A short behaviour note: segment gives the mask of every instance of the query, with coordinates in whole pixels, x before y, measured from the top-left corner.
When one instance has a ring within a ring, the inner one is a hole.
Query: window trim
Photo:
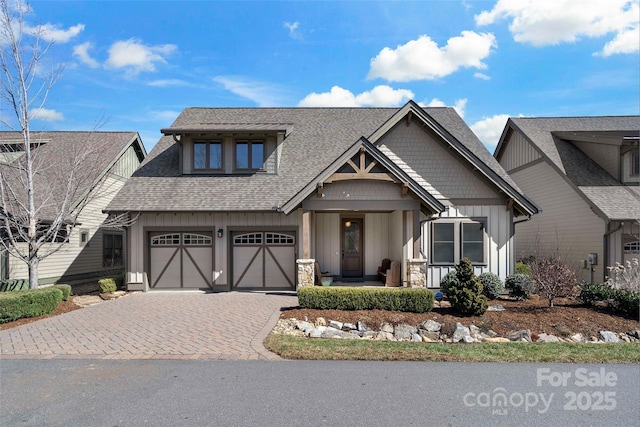
[[[440,220],[433,221],[430,228],[430,265],[441,267],[446,266],[454,266],[460,263],[463,258],[464,244],[464,238],[463,233],[464,224],[479,223],[483,226],[483,243],[482,247],[483,253],[483,262],[472,262],[473,266],[483,267],[488,265],[488,246],[489,242],[488,225],[488,221],[486,217],[472,217],[470,218],[444,218]],[[434,261],[434,255],[435,251],[434,228],[437,224],[447,224],[445,223],[454,224],[454,257],[453,262],[438,262]]]
[[[112,232],[104,232],[103,235],[102,250],[103,268],[120,268],[125,266],[124,253],[124,237],[122,233]],[[120,264],[114,264],[113,260],[116,260],[115,253],[115,249],[118,249],[115,244],[115,237],[119,237],[120,241],[120,246],[119,248],[121,252],[120,257]],[[110,265],[107,265],[106,260],[106,249],[111,249],[111,257],[112,261]],[[106,236],[111,236],[112,240],[111,248],[106,248]]]
[[[80,229],[79,234],[79,246],[82,247],[89,246],[90,236],[90,234],[89,229]],[[82,238],[86,236],[86,240]]]
[[[234,157],[233,168],[235,172],[245,172],[266,171],[265,164],[266,159],[265,158],[266,141],[263,139],[236,139],[234,142]],[[247,144],[247,168],[238,168],[238,144]],[[262,154],[261,167],[257,168],[252,167],[253,160],[252,156],[253,156],[252,144],[258,144],[262,145]]]
[[[224,143],[222,139],[197,139],[193,141],[192,150],[192,170],[196,173],[216,172],[220,172],[224,170]],[[220,168],[211,168],[210,161],[210,148],[212,144],[216,144],[220,145]],[[195,148],[197,144],[205,144],[205,168],[196,168],[196,157]]]

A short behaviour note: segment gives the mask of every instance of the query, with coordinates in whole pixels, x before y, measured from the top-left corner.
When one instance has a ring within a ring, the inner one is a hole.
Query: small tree
[[[535,292],[539,295],[547,299],[549,303],[549,307],[553,307],[553,300],[558,297],[564,297],[569,296],[575,293],[577,282],[575,271],[567,265],[562,262],[559,257],[552,257],[550,258],[534,259],[530,264]]]
[[[471,261],[464,257],[456,267],[456,280],[450,282],[447,288],[447,296],[452,305],[452,307],[464,314],[471,315],[482,315],[488,308],[486,296],[482,295],[482,285],[474,274]]]

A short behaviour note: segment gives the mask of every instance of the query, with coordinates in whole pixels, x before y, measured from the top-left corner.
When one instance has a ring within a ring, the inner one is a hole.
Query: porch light
[[[347,228],[351,227],[351,221],[347,221],[346,220],[345,225]]]
[[[217,237],[222,238],[223,236],[223,229],[221,228],[220,227],[217,231]]]

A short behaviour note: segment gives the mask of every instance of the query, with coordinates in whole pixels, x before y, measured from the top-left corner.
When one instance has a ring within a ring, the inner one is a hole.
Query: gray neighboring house
[[[526,257],[542,250],[550,251],[557,247],[580,272],[581,279],[601,282],[608,274],[608,267],[640,256],[640,116],[613,116],[609,117],[526,118],[510,118],[499,141],[494,156],[522,190],[542,208],[542,213],[529,222],[518,224],[516,248],[519,257]]]
[[[535,214],[538,208],[528,200],[452,108],[422,108],[411,101],[401,108],[188,108],[183,111],[153,149],[147,159],[108,206],[109,213],[127,213],[138,219],[129,229],[127,272],[129,289],[203,288],[216,290],[297,289],[301,262],[317,261],[322,270],[343,281],[375,280],[383,258],[401,263],[400,283],[435,287],[464,255],[472,259],[477,272],[491,271],[504,277],[514,271],[513,218]],[[411,262],[423,269],[419,283],[413,283],[408,272]]]
[[[101,226],[108,215],[102,212],[147,155],[146,151],[137,132],[93,132],[71,131],[37,132],[32,130],[31,138],[37,173],[34,181],[35,187],[36,204],[39,208],[39,221],[47,222],[57,213],[66,193],[69,173],[74,169],[78,189],[73,190],[78,197],[74,204],[79,207],[80,200],[85,198],[89,201],[83,208],[71,233],[64,233],[60,238],[61,249],[39,262],[39,284],[62,283],[95,278],[114,273],[122,274],[126,257],[125,248],[126,235],[124,229],[108,228]],[[24,153],[22,136],[15,132],[0,132],[0,172],[9,180],[16,170],[12,165],[20,160]],[[0,251],[1,279],[28,279],[28,265],[19,259]],[[76,163],[80,162],[84,167],[77,169]]]

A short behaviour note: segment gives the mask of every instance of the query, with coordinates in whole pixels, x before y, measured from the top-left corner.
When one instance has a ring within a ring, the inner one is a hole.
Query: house
[[[209,288],[214,290],[295,289],[313,279],[314,260],[339,281],[375,280],[382,260],[387,258],[401,263],[401,284],[438,287],[441,279],[464,255],[473,260],[477,272],[491,271],[504,277],[514,271],[513,217],[534,215],[538,208],[528,200],[452,108],[422,108],[411,101],[401,108],[187,108],[169,128],[160,130],[164,134],[151,153],[106,209],[113,214],[128,213],[138,219],[129,229],[128,285],[130,289]],[[412,264],[422,276],[412,280]]]
[[[580,280],[601,281],[608,275],[607,267],[639,256],[640,244],[640,116],[611,117],[525,118],[509,118],[494,155],[517,184],[543,211],[531,221],[517,225],[517,237],[516,250],[519,258],[555,250],[580,272]]]
[[[31,142],[34,164],[35,201],[39,216],[38,224],[47,224],[58,218],[65,224],[53,243],[44,247],[42,251],[56,248],[60,249],[39,262],[39,284],[61,283],[98,277],[110,274],[122,273],[126,256],[124,243],[126,239],[124,229],[106,227],[102,225],[108,216],[103,210],[146,156],[146,151],[137,132],[39,132],[31,131]],[[18,201],[23,193],[26,199],[26,190],[20,177],[24,177],[24,170],[17,167],[24,156],[24,144],[21,134],[14,132],[0,132],[0,172],[4,186],[2,194],[7,195],[10,188],[17,193],[17,197],[6,196],[0,208],[9,217],[24,214],[20,207],[11,203]],[[4,251],[0,262],[2,279],[29,279],[28,268],[26,263]],[[63,203],[71,203],[74,207],[70,218],[59,218]],[[5,217],[0,217],[4,233]],[[26,243],[18,243],[26,251]]]

